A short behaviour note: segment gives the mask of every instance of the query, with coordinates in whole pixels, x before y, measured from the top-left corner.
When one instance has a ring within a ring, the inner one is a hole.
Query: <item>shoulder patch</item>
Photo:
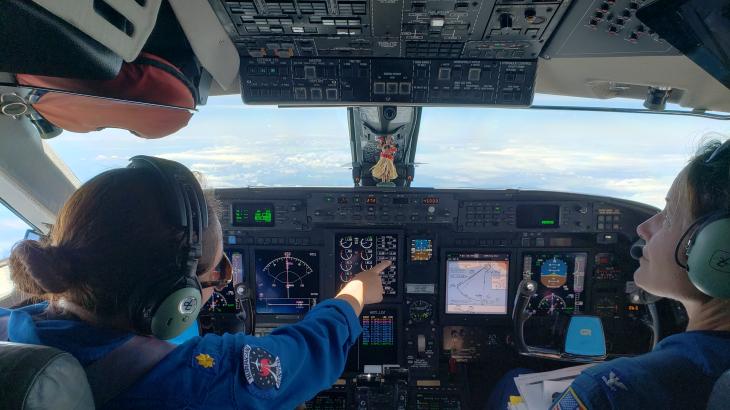
[[[244,375],[248,384],[263,390],[267,390],[273,388],[279,389],[282,381],[282,367],[279,357],[273,355],[263,348],[253,346],[246,344],[243,349],[242,355]]]
[[[587,408],[578,397],[572,387],[568,387],[564,393],[560,397],[556,403],[551,407],[551,410],[586,410]]]

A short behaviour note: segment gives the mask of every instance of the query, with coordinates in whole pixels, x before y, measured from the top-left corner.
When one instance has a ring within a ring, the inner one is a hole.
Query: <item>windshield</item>
[[[551,190],[604,195],[638,201],[662,207],[666,193],[674,177],[708,132],[730,134],[730,125],[725,122],[701,118],[655,115],[460,107],[456,108],[423,108],[416,159],[417,165],[413,187],[503,189],[507,188]],[[205,174],[208,187],[285,186],[352,186],[351,164],[347,112],[344,108],[300,108],[252,107],[242,105],[239,96],[213,97],[195,114],[187,127],[174,135],[160,140],[143,140],[121,130],[107,130],[86,134],[64,133],[49,143],[82,182],[107,169],[126,165],[129,157],[139,154],[154,155],[176,160]],[[641,108],[641,101],[605,101],[537,95],[534,104]]]

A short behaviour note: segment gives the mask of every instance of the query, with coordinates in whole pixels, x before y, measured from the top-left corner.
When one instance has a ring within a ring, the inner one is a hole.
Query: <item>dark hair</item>
[[[686,168],[686,190],[690,207],[690,218],[696,219],[716,211],[730,211],[730,150],[725,147],[709,163],[705,162],[723,143],[714,138],[702,144],[695,155],[690,161]],[[729,140],[724,144],[730,144]]]
[[[183,231],[170,223],[158,188],[156,176],[148,169],[119,168],[105,172],[95,177],[74,192],[62,208],[47,239],[42,241],[24,240],[15,245],[10,256],[11,278],[19,290],[36,299],[56,299],[63,297],[101,318],[110,317],[126,312],[130,295],[139,284],[168,275],[179,274],[182,243],[185,239]],[[216,240],[220,241],[217,224],[211,224],[203,234],[203,253],[197,271],[201,273],[215,267]],[[217,218],[215,200],[208,200],[211,219]]]

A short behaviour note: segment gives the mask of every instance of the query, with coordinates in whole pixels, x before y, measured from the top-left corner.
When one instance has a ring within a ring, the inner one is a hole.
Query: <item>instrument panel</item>
[[[367,306],[360,319],[364,333],[351,350],[342,382],[308,404],[309,408],[350,408],[361,392],[368,409],[385,400],[404,400],[408,408],[426,408],[439,402],[448,408],[474,408],[486,400],[483,386],[496,381],[505,371],[518,366],[551,369],[550,364],[527,362],[514,351],[511,316],[518,282],[525,277],[538,282],[538,290],[527,307],[534,314],[524,327],[527,344],[549,348],[561,346],[560,324],[573,314],[592,314],[602,317],[610,355],[642,354],[651,348],[653,335],[646,306],[631,303],[627,294],[634,289],[633,274],[637,262],[629,258],[629,247],[636,240],[635,227],[657,211],[650,206],[610,198],[553,192],[362,188],[346,189],[296,188],[246,188],[215,191],[223,206],[222,223],[226,253],[233,263],[234,281],[228,288],[216,293],[203,310],[201,320],[227,324],[249,304],[255,320],[255,333],[264,336],[279,326],[298,321],[320,301],[333,297],[354,275],[386,259],[394,262],[383,274],[384,302]],[[242,283],[249,291],[245,298],[235,293]],[[481,388],[464,389],[473,379]],[[347,403],[346,407],[326,407],[333,403]],[[222,332],[214,326],[203,330]]]

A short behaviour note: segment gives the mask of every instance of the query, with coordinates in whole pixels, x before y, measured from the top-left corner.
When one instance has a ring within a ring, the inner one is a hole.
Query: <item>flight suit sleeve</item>
[[[233,394],[237,408],[293,408],[316,395],[320,391],[331,387],[344,370],[349,349],[357,340],[362,330],[358,318],[350,305],[346,301],[332,299],[321,303],[308,313],[304,319],[298,323],[276,329],[268,336],[260,338],[236,334],[234,352],[238,363],[234,376]]]

